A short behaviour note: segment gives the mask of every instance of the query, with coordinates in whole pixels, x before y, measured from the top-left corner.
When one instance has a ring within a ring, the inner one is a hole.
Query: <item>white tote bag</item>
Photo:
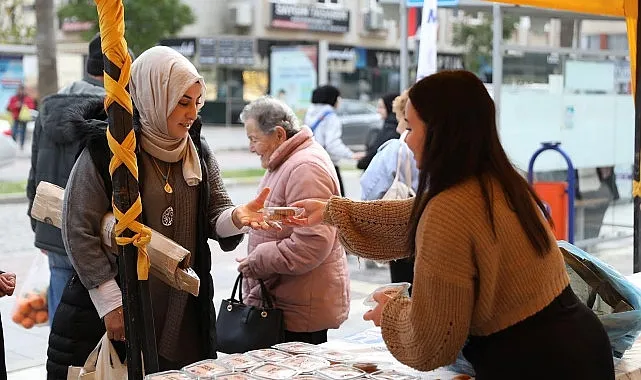
[[[67,380],[126,380],[128,377],[127,366],[121,362],[119,357],[113,346],[105,333],[94,350],[89,355],[83,367],[78,367],[70,366],[68,370]]]
[[[382,198],[383,200],[402,199],[410,198],[416,196],[415,192],[412,188],[412,181],[411,160],[413,159],[409,153],[409,148],[404,142],[407,131],[400,136],[400,145],[398,153],[396,172],[395,177],[390,187]],[[401,170],[403,170],[405,182],[401,181]]]

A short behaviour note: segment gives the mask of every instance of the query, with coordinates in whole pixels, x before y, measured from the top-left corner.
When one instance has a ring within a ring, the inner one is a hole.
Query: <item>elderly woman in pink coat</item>
[[[239,260],[239,270],[247,279],[244,283],[244,303],[257,306],[261,304],[260,288],[257,279],[263,280],[275,302],[275,306],[283,310],[285,327],[284,341],[300,341],[315,344],[326,342],[328,329],[337,328],[347,319],[350,301],[348,268],[344,250],[340,244],[335,228],[325,225],[321,225],[308,228],[296,229],[284,226],[282,230],[249,231],[248,256]],[[314,140],[311,130],[306,126],[301,126],[293,111],[285,103],[270,97],[262,97],[247,105],[241,114],[252,152],[260,157],[262,167],[268,169],[258,188],[272,188],[264,206],[286,206],[296,201],[311,198],[325,199],[340,194],[338,178],[332,162],[325,150]]]

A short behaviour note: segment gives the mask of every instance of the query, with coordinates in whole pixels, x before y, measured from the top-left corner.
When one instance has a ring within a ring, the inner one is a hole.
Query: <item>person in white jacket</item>
[[[335,111],[338,107],[340,102],[340,92],[336,87],[329,85],[325,85],[317,88],[313,91],[311,100],[312,104],[308,109],[303,122],[312,130],[315,139],[328,153],[336,169],[339,181],[341,195],[345,196],[345,191],[339,167],[340,160],[345,159],[352,159],[357,160],[363,157],[365,153],[359,152],[355,153],[345,145],[342,139],[342,124],[338,116]]]

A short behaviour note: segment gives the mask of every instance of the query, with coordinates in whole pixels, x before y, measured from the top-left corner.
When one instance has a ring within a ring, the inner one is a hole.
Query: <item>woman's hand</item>
[[[13,295],[15,289],[16,279],[16,275],[13,273],[2,273],[0,276],[0,296],[8,295],[9,296]]]
[[[264,216],[261,211],[264,206],[265,201],[270,192],[270,188],[264,188],[256,198],[248,203],[235,208],[232,214],[232,220],[235,226],[239,229],[243,227],[248,226],[256,230],[282,229],[278,223],[270,222],[264,220]]]
[[[298,226],[309,227],[321,224],[324,218],[324,212],[328,202],[327,200],[311,199],[308,199],[295,202],[290,206],[304,209],[304,211],[299,217],[291,217],[284,221],[284,224],[291,226]]]
[[[239,264],[238,268],[238,272],[242,274],[244,278],[256,278],[256,277],[249,264],[249,261],[247,257],[243,257],[245,258],[237,258],[236,260]]]
[[[387,303],[391,298],[390,296],[381,291],[382,292],[376,292],[373,296],[374,300],[378,303],[374,309],[370,310],[363,315],[363,320],[371,320],[376,326],[380,326],[381,320],[382,312],[384,308]]]
[[[107,331],[107,335],[110,340],[117,341],[125,341],[125,335],[124,318],[122,305],[105,315],[104,320],[105,327]]]

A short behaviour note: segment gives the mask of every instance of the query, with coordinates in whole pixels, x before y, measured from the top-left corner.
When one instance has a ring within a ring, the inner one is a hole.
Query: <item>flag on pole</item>
[[[418,81],[425,77],[437,72],[437,33],[438,29],[437,16],[437,0],[424,0],[423,6],[421,26],[419,48],[418,63],[416,80]]]

